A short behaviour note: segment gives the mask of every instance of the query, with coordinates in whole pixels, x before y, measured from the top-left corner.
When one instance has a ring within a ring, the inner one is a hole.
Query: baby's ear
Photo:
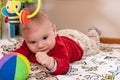
[[[56,29],[56,25],[54,24],[51,26],[53,27],[53,31],[55,34],[56,36],[57,34]]]
[[[51,26],[53,27],[53,31],[56,32],[56,25],[54,24]]]

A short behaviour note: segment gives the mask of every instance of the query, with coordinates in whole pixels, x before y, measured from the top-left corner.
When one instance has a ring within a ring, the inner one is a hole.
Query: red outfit
[[[47,53],[48,55],[53,57],[56,61],[57,63],[57,67],[56,71],[51,73],[51,74],[55,75],[60,74],[65,74],[69,69],[69,63],[72,62],[76,61],[81,59],[83,55],[83,49],[74,41],[66,37],[62,36],[57,36],[56,39],[56,43],[54,48]],[[27,46],[25,42],[26,41],[24,41],[21,47],[14,51],[17,52],[18,52],[22,54],[27,57],[30,61],[34,63],[38,63],[36,60],[35,54],[30,51]]]

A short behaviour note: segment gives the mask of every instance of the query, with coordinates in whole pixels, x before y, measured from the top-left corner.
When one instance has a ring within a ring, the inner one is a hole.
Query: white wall
[[[101,29],[102,31],[102,36],[109,37],[116,37],[120,38],[120,0],[43,0],[43,5],[42,3],[43,8],[47,11],[52,21],[57,25],[57,29],[66,28],[71,28],[80,30],[82,32],[87,33],[87,30],[89,26],[95,26]]]

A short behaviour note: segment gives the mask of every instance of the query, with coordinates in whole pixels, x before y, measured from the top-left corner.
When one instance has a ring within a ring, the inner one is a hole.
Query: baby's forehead
[[[52,30],[52,24],[50,23],[40,23],[42,24],[38,23],[34,23],[32,24],[33,23],[25,25],[20,26],[22,31],[27,31],[31,32],[36,31],[45,31]]]

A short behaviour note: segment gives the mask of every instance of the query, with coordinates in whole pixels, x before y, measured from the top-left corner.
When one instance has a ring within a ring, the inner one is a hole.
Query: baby
[[[66,32],[67,33],[67,32],[63,30],[58,32],[57,34],[56,29],[56,25],[51,22],[47,14],[42,10],[40,10],[37,15],[32,18],[30,18],[30,20],[28,24],[20,24],[20,29],[22,36],[24,39],[23,43],[21,47],[15,50],[15,52],[18,52],[22,54],[28,58],[32,63],[37,63],[44,66],[52,75],[64,74],[68,72],[70,65],[72,62],[80,60],[84,54],[89,54],[95,53],[96,55],[96,49],[99,50],[98,48],[99,48],[97,43],[99,42],[99,37],[95,37],[98,36],[100,36],[95,28],[90,30],[89,31],[89,36],[92,38],[90,39],[85,35],[79,32],[76,33],[82,34],[82,36],[85,36],[85,41],[81,39],[81,35],[79,36],[73,36],[74,34],[74,33],[70,35],[70,34],[66,34],[65,36],[61,35]],[[86,39],[89,39],[90,45],[89,45],[85,42],[87,41]],[[93,35],[95,36],[91,36],[91,34]],[[91,44],[94,43],[95,45]],[[68,32],[70,31],[68,30],[67,30]],[[74,37],[75,37],[77,38],[75,39]],[[77,37],[79,38],[78,40]],[[88,46],[90,47],[85,47]],[[95,46],[96,48],[93,47]],[[96,34],[93,34],[94,33]],[[67,36],[69,37],[66,37]],[[95,40],[92,40],[93,39]]]

